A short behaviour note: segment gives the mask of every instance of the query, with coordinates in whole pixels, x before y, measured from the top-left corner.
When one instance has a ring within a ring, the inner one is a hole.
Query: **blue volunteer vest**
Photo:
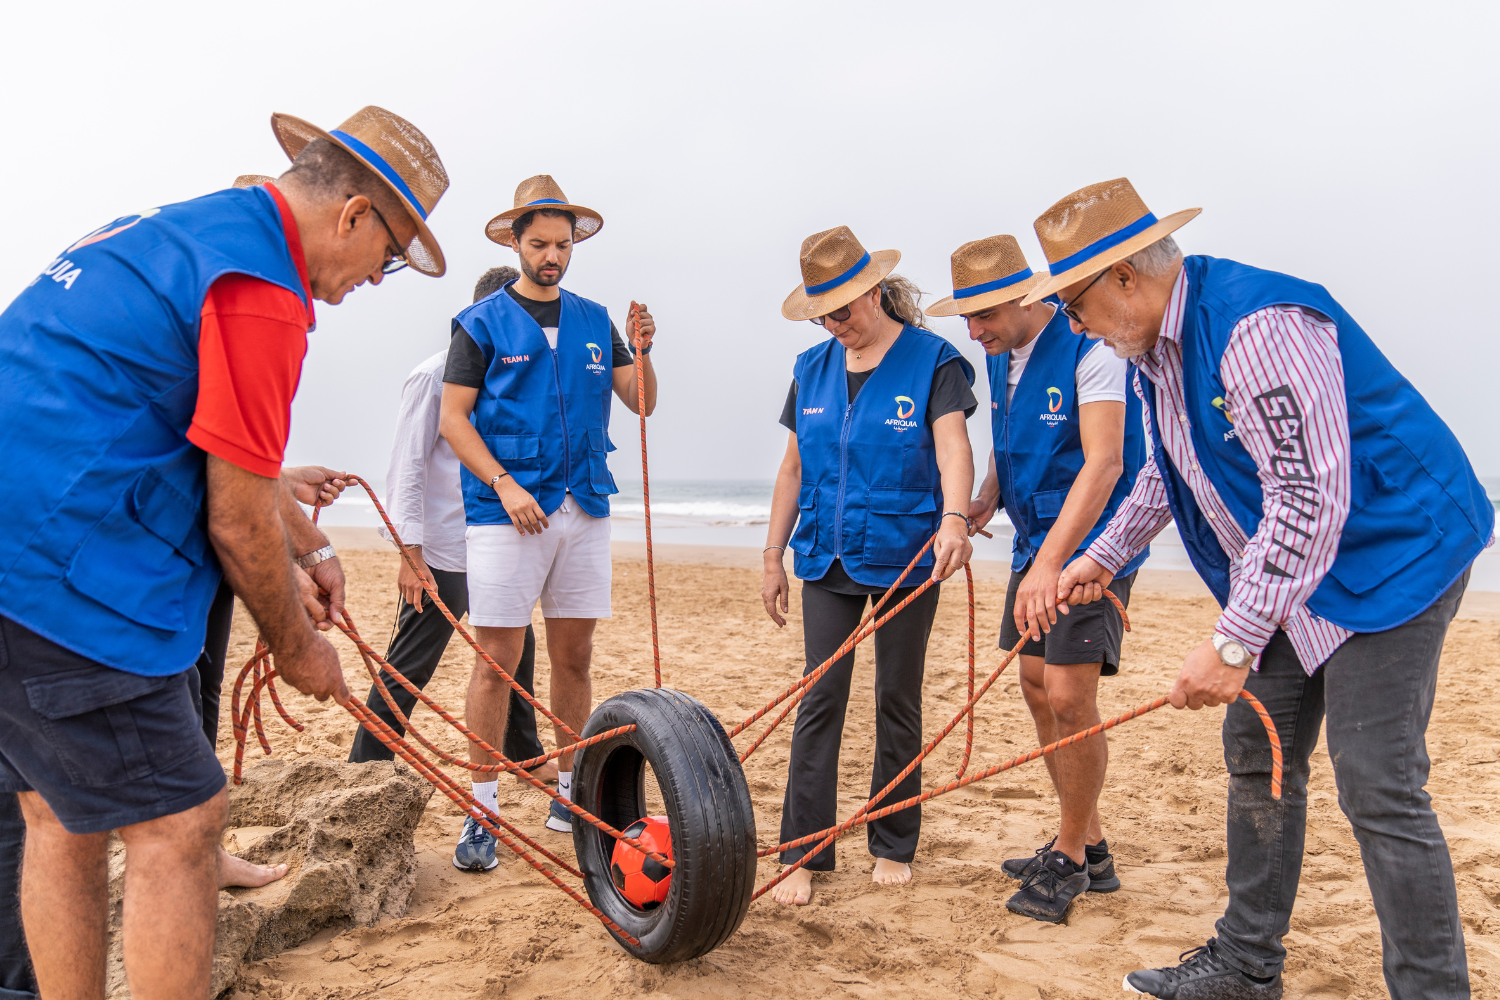
[[[608,496],[618,492],[605,458],[614,448],[607,435],[613,383],[611,325],[605,307],[562,289],[557,348],[552,350],[540,326],[503,288],[459,313],[453,327],[467,331],[483,353],[489,366],[470,418],[493,456],[548,514],[557,511],[570,491],[581,509],[595,518],[610,514]],[[464,467],[461,476],[467,524],[510,524],[511,520],[493,489]]]
[[[212,282],[228,272],[245,273],[288,289],[307,302],[272,195],[260,187],[225,191],[116,220],[69,247],[0,314],[0,451],[16,474],[0,478],[0,613],[61,645],[113,668],[145,676],[173,675],[192,665],[203,647],[207,611],[221,576],[205,532],[205,454],[186,439],[198,395],[198,339],[201,308]]]
[[[1245,533],[1253,537],[1261,522],[1264,501],[1257,465],[1240,441],[1225,409],[1220,367],[1233,328],[1245,316],[1272,305],[1288,305],[1315,310],[1336,324],[1344,377],[1350,436],[1350,511],[1340,539],[1336,561],[1306,604],[1313,613],[1353,632],[1377,632],[1398,626],[1425,610],[1466,570],[1494,532],[1494,510],[1454,434],[1323,286],[1226,260],[1190,255],[1185,263],[1188,292],[1182,335],[1185,395],[1192,441],[1201,467]],[[1154,454],[1181,537],[1197,570],[1223,606],[1229,594],[1229,560],[1186,484],[1161,448],[1155,386],[1143,378],[1152,427]],[[1257,420],[1279,444],[1273,473],[1292,486],[1305,471],[1302,453],[1305,443],[1298,400],[1288,391],[1271,390],[1254,399],[1236,402],[1236,420]],[[1288,575],[1275,561],[1281,550],[1273,547],[1264,567],[1271,576]],[[1280,541],[1295,547],[1299,536],[1289,530]]]
[[[933,436],[925,420],[933,376],[938,366],[958,357],[972,386],[975,371],[950,343],[932,333],[907,325],[850,405],[844,347],[832,337],[800,355],[793,370],[797,383],[797,436],[802,470],[798,524],[790,542],[796,575],[803,580],[820,580],[837,558],[854,581],[870,586],[890,586],[939,526],[942,496]],[[918,565],[932,565],[930,549]]]
[[[1081,443],[1075,370],[1090,350],[1110,350],[1105,344],[1074,333],[1060,308],[1039,334],[1007,411],[1006,401],[1009,352],[986,358],[991,390],[991,417],[1001,504],[1015,528],[1012,569],[1018,572],[1034,558],[1059,514],[1085,459]],[[1123,449],[1124,469],[1099,518],[1069,560],[1081,554],[1099,536],[1131,489],[1146,456],[1141,404],[1133,392],[1127,391]],[[1149,547],[1118,572],[1119,577],[1135,571],[1149,556]]]

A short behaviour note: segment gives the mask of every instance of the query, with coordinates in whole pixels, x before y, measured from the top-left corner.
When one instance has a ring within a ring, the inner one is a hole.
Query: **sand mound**
[[[1162,710],[1111,732],[1111,767],[1100,806],[1124,886],[1113,895],[1080,899],[1065,925],[1045,925],[1008,913],[1002,904],[1016,885],[998,871],[1002,859],[1029,853],[1052,834],[1057,805],[1039,761],[936,800],[927,806],[912,885],[893,889],[873,887],[861,833],[840,840],[838,872],[816,878],[814,904],[793,910],[761,898],[733,938],[701,960],[668,967],[646,967],[623,956],[595,920],[506,851],[497,870],[480,876],[459,872],[449,863],[463,817],[451,801],[434,796],[416,828],[416,878],[406,916],[348,930],[329,929],[274,957],[248,964],[236,986],[246,1000],[318,998],[742,997],[784,1000],[844,995],[922,1000],[954,997],[1089,998],[1117,995],[1125,971],[1168,963],[1209,936],[1223,906],[1225,778],[1217,709],[1194,713]],[[1475,997],[1500,998],[1500,773],[1500,736],[1488,695],[1500,678],[1500,648],[1494,619],[1460,618],[1450,630],[1428,742],[1435,763],[1430,789],[1454,855]],[[784,632],[771,625],[760,608],[759,573],[731,566],[658,565],[664,682],[695,694],[725,721],[741,719],[802,672],[799,608]],[[1320,747],[1313,760],[1306,862],[1288,944],[1287,996],[1383,998],[1379,933],[1355,843],[1340,812],[1326,751]],[[1186,651],[1210,632],[1218,610],[1210,598],[1138,584],[1121,675],[1102,685],[1102,710],[1111,715],[1166,692]],[[616,559],[614,619],[601,622],[596,642],[594,700],[651,683],[643,563]],[[965,675],[963,587],[945,586],[932,639],[924,693],[926,730],[930,736],[962,705]],[[308,725],[301,735],[268,717],[267,730],[277,757],[294,761],[342,759],[354,732],[348,714],[287,691],[288,709]],[[841,816],[867,797],[873,740],[872,656],[860,648],[839,772]],[[1034,746],[1036,737],[1014,679],[1007,673],[979,706],[974,769],[1007,759]],[[395,553],[345,553],[355,615],[373,644],[383,648],[395,610]],[[778,830],[790,730],[784,727],[746,765],[763,844]],[[572,858],[572,839],[542,830],[548,804],[542,795],[502,778],[500,812],[564,857]],[[446,706],[461,710],[471,656],[455,641],[428,690]],[[992,670],[1004,589],[982,578],[978,586],[981,671]],[[963,744],[959,730],[928,760],[926,786],[954,773]],[[446,749],[461,753],[460,741],[423,708],[416,719]],[[350,687],[369,688],[356,655],[339,639]],[[233,657],[248,658],[254,633],[241,615]],[[225,720],[219,745],[221,760],[232,761],[232,738]],[[542,640],[536,680],[545,695],[549,676]],[[769,858],[759,866],[762,884],[777,868]]]

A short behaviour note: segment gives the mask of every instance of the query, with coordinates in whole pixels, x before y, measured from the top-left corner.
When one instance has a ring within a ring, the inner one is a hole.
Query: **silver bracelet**
[[[310,569],[323,561],[336,557],[334,547],[330,544],[297,557],[295,561],[297,565],[305,570]]]
[[[776,549],[785,552],[785,547],[780,545],[771,545],[763,548],[763,553],[772,549]]]

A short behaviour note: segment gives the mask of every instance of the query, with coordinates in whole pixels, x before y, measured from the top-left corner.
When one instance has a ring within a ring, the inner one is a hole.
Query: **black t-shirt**
[[[454,333],[444,371],[444,381],[475,388],[482,387],[488,367],[482,351],[470,335],[461,326]],[[557,328],[560,323],[561,298],[548,301],[533,300],[520,295],[512,284],[505,287],[505,291],[543,328]],[[612,367],[617,368],[634,364],[633,356],[611,321],[612,355]]]
[[[977,401],[959,360],[955,358],[938,367],[933,376],[925,422],[930,426],[937,419],[949,413],[962,410],[967,418],[977,410]],[[847,595],[869,595],[885,593],[886,587],[861,584],[850,577],[839,559],[835,559],[823,577],[807,583],[829,592]],[[798,385],[793,380],[779,423],[795,433],[796,427]],[[851,372],[846,370],[848,393],[851,404],[875,369],[864,372]]]
[[[926,415],[926,423],[930,426],[939,418],[951,412],[963,411],[967,419],[977,408],[977,400],[963,370],[960,359],[954,358],[936,368],[932,381]],[[790,387],[779,422],[789,430],[796,432],[798,386],[794,379]],[[849,400],[851,404],[876,368],[863,372],[846,371]]]

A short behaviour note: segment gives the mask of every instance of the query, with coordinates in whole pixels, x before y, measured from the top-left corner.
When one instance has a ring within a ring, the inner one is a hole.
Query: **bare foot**
[[[280,879],[287,874],[288,866],[284,864],[270,866],[258,865],[231,854],[221,845],[218,850],[219,888],[240,887],[260,887]]]
[[[555,760],[546,762],[527,773],[537,780],[550,784],[556,784],[558,780],[558,768]],[[519,783],[530,787],[528,782],[518,774],[514,778]]]
[[[805,905],[810,902],[811,894],[812,873],[804,867],[793,872],[771,890],[772,898],[777,902],[788,905]]]
[[[876,859],[871,881],[877,884],[894,885],[905,884],[911,882],[911,870],[908,864],[885,859]]]

